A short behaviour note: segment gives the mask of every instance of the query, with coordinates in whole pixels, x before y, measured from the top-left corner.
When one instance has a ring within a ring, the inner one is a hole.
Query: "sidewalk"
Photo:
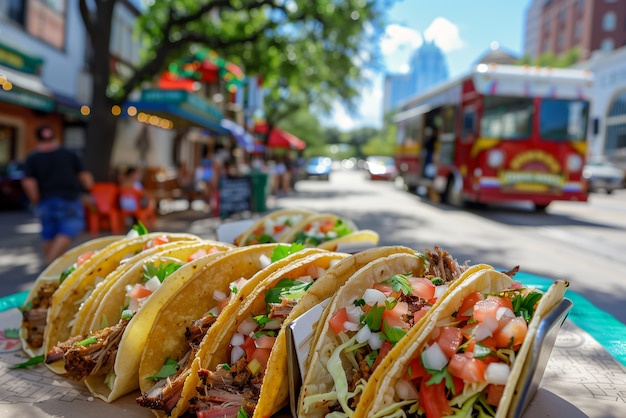
[[[30,211],[0,211],[0,297],[24,291],[30,289],[37,276],[44,268],[40,237],[40,225],[36,217]],[[209,214],[201,211],[185,209],[172,212],[158,216],[156,228],[152,228],[153,231],[188,232],[206,239],[215,239],[215,228],[226,220],[213,217]],[[255,213],[244,213],[240,215],[234,215],[227,220],[258,217],[260,214]],[[85,231],[75,240],[75,245],[85,242],[93,237]],[[104,231],[101,235],[108,235]]]

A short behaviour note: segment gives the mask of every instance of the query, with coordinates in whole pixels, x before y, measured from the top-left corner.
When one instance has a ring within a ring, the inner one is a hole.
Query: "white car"
[[[601,159],[595,159],[591,160],[588,160],[583,169],[583,176],[588,182],[588,190],[591,192],[596,192],[602,190],[609,194],[615,190],[620,189],[625,187],[626,172],[611,162]]]

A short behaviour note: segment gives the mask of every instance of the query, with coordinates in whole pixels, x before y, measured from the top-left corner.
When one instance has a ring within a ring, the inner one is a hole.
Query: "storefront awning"
[[[277,127],[273,127],[266,144],[270,148],[285,148],[297,150],[304,150],[307,145],[304,141],[292,134]],[[268,128],[267,124],[257,124],[254,129],[255,132],[264,135],[266,134]]]
[[[132,116],[141,112],[154,115],[174,121],[174,126],[196,127],[209,130],[215,133],[227,135],[230,131],[221,126],[222,113],[208,102],[200,97],[184,90],[168,90],[151,89],[142,91],[141,99],[137,101],[126,102],[123,110],[124,114]]]
[[[0,65],[0,100],[18,105],[48,112],[54,110],[54,102],[52,98],[52,91],[43,85],[39,76],[25,73]]]
[[[244,128],[233,121],[226,119],[222,119],[221,124],[222,128],[228,129],[236,140],[239,146],[247,152],[254,152],[254,137],[249,133]]]

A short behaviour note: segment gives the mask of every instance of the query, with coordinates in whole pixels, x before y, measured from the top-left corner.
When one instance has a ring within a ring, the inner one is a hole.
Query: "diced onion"
[[[157,290],[161,285],[161,283],[158,277],[154,276],[150,279],[144,284],[145,288],[153,292]]]
[[[374,306],[378,304],[382,304],[386,301],[387,297],[384,293],[376,289],[366,289],[363,295],[364,300],[367,305]]]
[[[126,238],[134,238],[139,237],[139,233],[135,229],[131,229],[126,235]]]
[[[510,373],[510,369],[508,365],[504,363],[499,363],[495,362],[489,364],[486,369],[485,374],[485,380],[489,383],[500,385],[506,384]]]
[[[223,292],[217,289],[216,288],[213,292],[213,299],[218,302],[225,300],[227,297],[227,295]]]
[[[259,261],[262,267],[264,268],[268,266],[272,263],[270,258],[264,254],[259,257]]]
[[[372,333],[370,329],[367,325],[365,325],[357,332],[356,336],[356,340],[358,343],[362,343],[368,341],[372,334]]]
[[[422,362],[425,368],[433,370],[442,370],[447,364],[449,359],[448,358],[436,342],[435,342],[424,350],[421,356]]]
[[[338,235],[336,231],[330,231],[325,235],[330,239],[334,239],[338,237]]]
[[[381,348],[382,346],[383,341],[380,336],[380,333],[371,333],[371,335],[368,340],[368,344],[372,350],[377,350]]]
[[[242,347],[238,346],[236,346],[232,348],[231,353],[231,364],[233,364],[245,356],[245,351]]]
[[[247,317],[237,328],[237,332],[238,332],[244,335],[248,335],[256,329],[258,325],[256,321],[251,317]]]
[[[309,282],[313,281],[313,277],[310,275],[306,275],[298,278],[297,280],[305,283],[309,283]]]
[[[396,383],[394,387],[395,393],[400,400],[417,400],[419,397],[417,390],[412,383],[408,381],[403,379],[399,379]]]
[[[317,267],[316,270],[317,268],[317,277],[320,277],[324,275],[326,271],[327,270],[321,267]]]
[[[503,318],[506,317],[510,318],[514,318],[515,316],[514,312],[509,308],[507,307],[499,307],[496,313],[496,318],[498,321]]]
[[[216,316],[219,315],[220,311],[219,312],[219,307],[216,306],[212,308],[206,313],[211,314],[212,314]]]
[[[241,346],[244,342],[244,335],[239,333],[234,333],[232,337],[231,338],[230,345],[235,346]]]
[[[448,286],[449,285],[446,284],[442,285],[436,286],[434,297],[436,298],[440,298],[445,292],[448,288]]]
[[[355,304],[351,304],[347,306],[346,307],[346,313],[349,321],[355,323],[359,323],[363,314],[363,310],[358,306],[353,305]]]
[[[264,330],[273,330],[280,329],[282,325],[282,321],[276,319],[272,319],[268,321],[263,327]]]
[[[350,321],[346,321],[343,325],[344,329],[345,329],[349,331],[358,331],[359,329],[359,325],[356,323]]]
[[[493,331],[488,325],[488,323],[484,322],[482,322],[477,325],[474,329],[474,335],[477,341],[481,341],[487,338],[492,336],[492,331]]]

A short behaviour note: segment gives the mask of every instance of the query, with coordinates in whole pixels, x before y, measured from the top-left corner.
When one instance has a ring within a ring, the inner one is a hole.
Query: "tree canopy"
[[[87,131],[86,162],[98,180],[107,176],[115,133],[115,119],[111,114],[111,105],[123,103],[132,91],[164,70],[169,62],[187,56],[199,47],[211,48],[225,58],[243,67],[246,74],[262,76],[267,93],[265,110],[270,130],[298,109],[309,108],[326,113],[330,112],[332,104],[340,99],[350,110],[364,83],[368,82],[368,72],[377,70],[381,63],[377,43],[384,25],[385,11],[394,0],[203,0],[151,1],[137,20],[137,34],[142,41],[141,64],[125,78],[110,73],[109,54],[99,52],[109,50],[114,8],[119,0],[80,0],[81,13],[93,53],[91,67],[93,76],[92,109]]]

